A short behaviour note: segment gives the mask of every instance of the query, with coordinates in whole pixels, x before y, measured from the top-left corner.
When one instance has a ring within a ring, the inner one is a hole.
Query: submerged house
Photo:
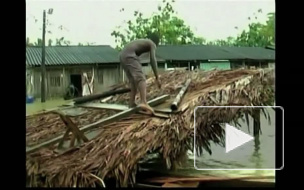
[[[82,82],[83,78],[82,75],[85,71],[90,78],[94,72],[94,92],[102,91],[111,85],[115,84],[121,80],[121,73],[119,61],[119,52],[111,47],[106,45],[99,46],[60,46],[46,47],[46,55],[45,59],[46,71],[46,93],[48,98],[53,97],[62,97],[65,93],[69,85],[72,84],[77,88],[80,95],[82,90]],[[32,95],[39,98],[41,94],[41,53],[42,51],[41,47],[26,47],[26,56],[27,78],[31,78],[32,84]]]
[[[270,67],[274,66],[275,56],[275,51],[261,47],[229,47],[221,46],[199,45],[162,45],[157,48],[157,55],[166,61],[159,66],[166,69],[175,68],[185,68],[191,70],[195,69],[208,70],[216,68],[219,69],[223,69],[227,70],[232,69],[236,69],[241,67],[246,68],[261,68]]]

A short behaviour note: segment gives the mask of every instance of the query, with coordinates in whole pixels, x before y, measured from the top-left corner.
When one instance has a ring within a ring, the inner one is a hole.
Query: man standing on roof
[[[144,74],[142,68],[139,57],[142,53],[150,52],[150,63],[156,79],[156,83],[160,89],[162,84],[160,84],[157,70],[157,65],[155,53],[156,51],[156,46],[158,45],[159,39],[157,35],[149,33],[148,38],[150,39],[140,39],[132,41],[125,46],[120,53],[120,61],[123,68],[129,81],[131,91],[130,94],[129,107],[136,107],[135,101],[135,97],[138,89],[139,90],[141,102],[139,106],[140,108],[150,112],[152,114],[154,114],[154,110],[148,105],[146,98],[146,79]]]

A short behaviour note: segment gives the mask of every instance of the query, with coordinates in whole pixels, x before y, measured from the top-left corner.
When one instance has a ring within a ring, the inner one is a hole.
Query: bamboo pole
[[[188,79],[185,84],[181,89],[179,93],[176,97],[172,104],[171,105],[171,109],[172,111],[176,111],[177,110],[180,103],[186,92],[191,81],[191,79]]]

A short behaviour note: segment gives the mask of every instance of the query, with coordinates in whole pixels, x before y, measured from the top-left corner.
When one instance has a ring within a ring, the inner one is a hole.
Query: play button
[[[243,132],[228,124],[226,124],[225,131],[226,135],[225,142],[226,153],[227,153],[250,141],[254,139],[253,137]]]

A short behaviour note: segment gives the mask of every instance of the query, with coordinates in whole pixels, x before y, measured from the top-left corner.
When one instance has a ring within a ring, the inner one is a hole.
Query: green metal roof
[[[239,56],[234,56],[236,55],[220,50],[222,49],[218,46],[214,46],[196,45],[162,45],[158,47],[157,48],[157,55],[167,60],[184,61],[200,60],[221,59],[235,59],[241,57]]]
[[[78,64],[90,64],[113,63],[119,63],[119,52],[113,48],[107,45],[103,45],[99,46],[56,46],[46,47],[46,58],[45,65],[57,65]],[[41,61],[42,47],[26,47],[26,66],[36,66],[41,65]]]
[[[156,51],[157,55],[164,59],[168,60],[181,61],[204,60],[243,60],[247,59],[260,60],[275,60],[275,51],[263,48],[257,47],[224,47],[220,46],[202,45],[162,45],[158,47]]]
[[[221,46],[221,48],[225,51],[238,56],[243,57],[246,59],[255,60],[275,60],[275,51],[263,48],[264,47],[235,47]]]
[[[150,53],[143,53],[143,54],[139,56],[140,62],[143,63],[150,63]],[[162,58],[157,55],[156,56],[156,61],[159,63],[167,61],[166,60]]]

